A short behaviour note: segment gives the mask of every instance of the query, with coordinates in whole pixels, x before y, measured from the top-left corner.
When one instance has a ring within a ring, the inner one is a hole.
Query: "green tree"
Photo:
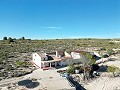
[[[10,42],[11,42],[15,42],[14,41],[10,36],[8,39],[10,44]]]
[[[3,40],[7,40],[7,37],[3,37]]]
[[[96,61],[94,56],[88,52],[83,52],[79,54],[81,55],[81,62],[84,63],[82,64],[86,66],[90,66],[96,63],[94,62]]]
[[[23,40],[25,40],[25,37],[20,38]]]
[[[82,66],[83,70],[84,79],[85,81],[88,77],[88,73],[90,73],[92,65],[95,64],[96,61],[93,55],[88,52],[82,52],[81,54],[80,52],[81,58],[80,62],[81,61],[82,62]]]

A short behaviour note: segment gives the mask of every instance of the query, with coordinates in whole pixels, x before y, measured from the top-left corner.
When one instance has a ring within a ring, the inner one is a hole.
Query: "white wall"
[[[36,53],[35,52],[32,56],[33,58],[33,62],[38,66],[41,68],[41,57]]]
[[[73,59],[80,59],[80,54],[75,52],[71,52],[71,55]]]

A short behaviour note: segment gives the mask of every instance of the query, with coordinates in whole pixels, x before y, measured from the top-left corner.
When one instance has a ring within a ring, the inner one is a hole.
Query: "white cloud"
[[[54,29],[59,28],[57,27],[49,27],[47,28]]]
[[[62,29],[62,27],[58,27],[50,26],[48,27],[40,27],[40,28],[45,30],[46,32],[51,33],[56,32],[61,29]]]
[[[48,27],[42,27],[40,28],[49,29],[62,29],[62,27],[58,27],[50,26]]]

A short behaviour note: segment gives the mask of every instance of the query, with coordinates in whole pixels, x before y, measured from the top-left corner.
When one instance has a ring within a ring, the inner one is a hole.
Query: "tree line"
[[[9,42],[13,42],[18,39],[15,39],[17,38],[6,37],[7,36],[3,37],[3,40],[8,40]],[[25,40],[25,37],[21,37],[20,39],[19,37],[19,40]]]

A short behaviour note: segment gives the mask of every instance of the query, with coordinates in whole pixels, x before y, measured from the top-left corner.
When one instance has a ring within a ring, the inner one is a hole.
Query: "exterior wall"
[[[51,65],[55,65],[55,62],[52,62]]]
[[[59,62],[48,62],[44,63],[44,66],[42,62],[41,64],[41,68],[46,67],[50,67],[50,64],[52,68],[53,67],[56,65],[56,66],[60,66],[61,65],[61,61],[57,61]],[[66,64],[62,63],[64,64],[62,65],[67,65],[67,62]],[[55,65],[55,63],[56,63],[56,64]]]
[[[72,60],[73,64],[75,64],[80,63],[80,59],[74,59]]]
[[[46,57],[41,57],[41,61],[49,60],[48,59],[47,55]],[[46,55],[46,53],[43,54]]]
[[[73,52],[71,52],[71,55],[73,59],[80,59],[81,58],[79,53]]]
[[[69,55],[66,51],[64,52],[66,57],[71,57],[70,53]]]
[[[76,64],[80,62],[80,59],[68,59],[66,60],[62,60],[61,63],[62,66],[74,64]]]
[[[44,66],[43,63],[41,63],[41,68],[49,66],[49,63],[44,63]]]
[[[72,64],[76,64],[80,62],[80,59],[69,59],[71,60],[67,60],[67,64],[69,65]]]
[[[41,61],[44,61],[44,58],[41,57]]]
[[[94,56],[95,55],[99,57],[101,57],[100,54],[99,54],[96,52],[94,52]]]
[[[38,66],[41,68],[41,57],[36,53],[35,52],[32,56],[33,58],[33,62]]]
[[[61,60],[61,66],[63,66],[68,65],[68,64],[67,60]]]

